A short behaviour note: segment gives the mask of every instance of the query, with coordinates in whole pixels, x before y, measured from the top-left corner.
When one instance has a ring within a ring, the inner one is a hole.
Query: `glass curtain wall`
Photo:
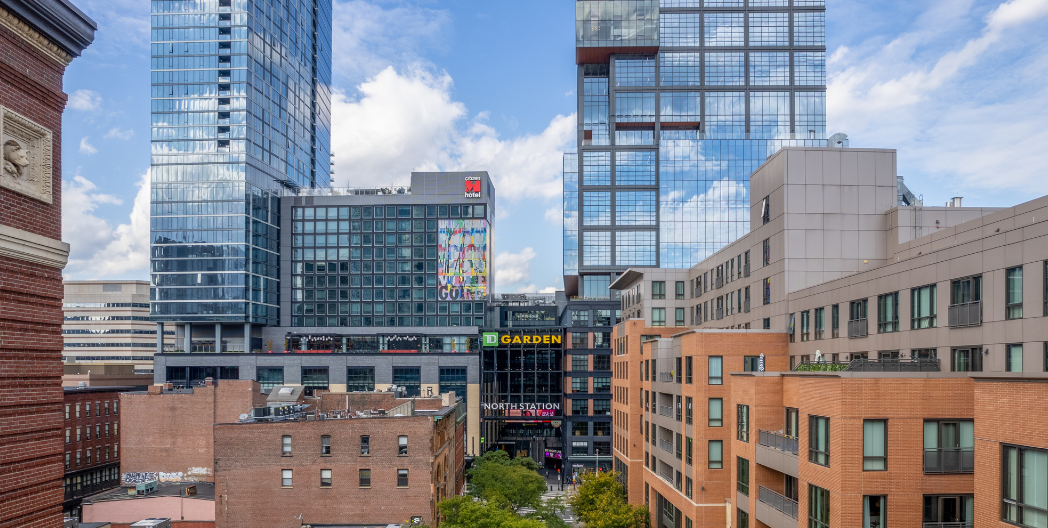
[[[152,107],[151,216],[152,315],[154,320],[233,322],[278,324],[278,289],[279,195],[282,188],[327,187],[330,182],[330,99],[331,0],[155,0],[151,2],[151,103]]]
[[[579,107],[579,153],[565,173],[565,275],[617,272],[631,266],[690,267],[749,231],[749,176],[772,154],[784,146],[825,146],[825,3],[820,0],[745,7],[742,1],[703,7],[701,2],[664,1],[654,8],[646,2],[599,2],[604,10],[617,10],[624,29],[630,21],[658,17],[658,36],[652,41],[649,30],[643,39],[610,29],[620,39],[598,39],[595,32],[605,23],[590,2],[578,1],[577,40]],[[592,192],[602,205],[587,218],[587,198]],[[568,253],[569,244],[582,250]]]

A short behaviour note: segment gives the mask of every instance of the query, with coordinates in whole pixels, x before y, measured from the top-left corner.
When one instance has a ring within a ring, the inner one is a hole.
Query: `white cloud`
[[[1044,45],[1038,26],[1048,14],[1048,0],[1009,0],[992,8],[979,25],[968,2],[941,1],[930,4],[912,24],[886,44],[881,35],[837,48],[828,61],[828,120],[833,129],[850,133],[853,146],[899,148],[899,174],[917,177],[911,188],[937,203],[939,198],[973,192],[978,195],[1009,190],[1028,196],[1048,190],[1044,168],[1048,161],[1042,146],[1048,137],[1043,125],[1048,116],[1048,46]],[[970,35],[974,23],[977,35]]]
[[[71,180],[63,180],[63,240],[71,244],[71,252],[65,273],[69,278],[86,279],[119,276],[144,277],[148,275],[149,257],[149,172],[140,177],[139,186],[128,221],[113,228],[109,222],[95,215],[96,210],[102,205],[121,205],[123,201],[112,195],[101,193],[94,183],[78,174]]]
[[[563,221],[562,209],[559,205],[546,209],[544,216],[547,221],[554,224],[561,225]]]
[[[85,137],[81,139],[79,146],[79,151],[84,154],[92,155],[98,152],[96,148],[91,145],[88,140],[89,138],[85,136]]]
[[[334,73],[354,84],[377,73],[392,64],[400,65],[421,63],[423,50],[432,52],[442,47],[442,39],[450,22],[450,16],[446,11],[422,8],[416,6],[385,9],[375,4],[359,0],[334,2],[332,8],[332,37],[334,49],[338,51],[332,56]]]
[[[554,117],[543,132],[507,140],[500,139],[495,129],[484,122],[484,113],[468,121],[466,106],[451,99],[452,78],[446,73],[434,74],[416,66],[402,75],[392,67],[388,67],[358,86],[359,97],[354,99],[342,91],[335,90],[332,101],[333,134],[332,142],[340,184],[351,186],[371,186],[389,183],[406,183],[412,170],[487,170],[496,184],[496,193],[511,200],[527,196],[551,198],[561,194],[562,153],[570,144],[575,132],[575,115]]]
[[[68,96],[67,106],[72,109],[83,111],[91,111],[96,110],[100,107],[102,100],[102,96],[97,92],[85,89],[79,89]]]
[[[497,255],[494,260],[494,265],[496,284],[500,287],[522,283],[525,283],[530,280],[530,262],[536,255],[532,247],[525,247],[521,252],[515,254],[506,252],[502,252]]]
[[[127,140],[133,137],[134,133],[133,129],[123,130],[117,127],[110,129],[104,137],[105,138],[115,138],[123,140]]]

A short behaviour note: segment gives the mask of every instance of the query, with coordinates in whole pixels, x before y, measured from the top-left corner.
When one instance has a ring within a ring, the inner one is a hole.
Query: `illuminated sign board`
[[[522,411],[537,411],[560,410],[562,404],[558,403],[507,403],[504,402],[500,403],[481,403],[482,409],[487,410]]]
[[[481,193],[482,185],[480,177],[471,176],[469,177],[465,177],[464,182],[464,198],[481,198]]]
[[[532,335],[516,335],[504,334],[500,335],[496,332],[485,332],[482,336],[482,342],[484,347],[493,347],[499,344],[562,344],[562,336],[554,334]]]

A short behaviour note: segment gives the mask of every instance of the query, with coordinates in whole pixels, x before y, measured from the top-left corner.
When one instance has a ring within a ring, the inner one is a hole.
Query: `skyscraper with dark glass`
[[[608,280],[630,266],[688,268],[748,231],[749,175],[782,146],[825,146],[825,0],[579,0],[576,4],[576,59],[578,75],[578,151],[564,156],[564,274],[567,293],[591,299],[608,298]]]
[[[152,290],[151,317],[159,323],[179,323],[179,343],[197,351],[212,350],[228,339],[227,350],[252,350],[262,345],[243,338],[260,335],[251,327],[278,324],[280,212],[279,197],[284,189],[330,187],[331,0],[152,0],[152,52],[151,270]]]

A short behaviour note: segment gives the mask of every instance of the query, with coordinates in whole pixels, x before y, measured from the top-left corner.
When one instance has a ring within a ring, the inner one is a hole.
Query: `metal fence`
[[[758,440],[758,444],[775,449],[796,455],[798,454],[798,438],[787,436],[783,434],[775,432],[763,430],[759,430]]]
[[[974,448],[936,448],[936,449],[924,449],[924,473],[974,473]]]
[[[763,503],[777,510],[794,519],[797,519],[798,511],[798,503],[795,501],[769,489],[763,486],[759,486],[758,500]]]

